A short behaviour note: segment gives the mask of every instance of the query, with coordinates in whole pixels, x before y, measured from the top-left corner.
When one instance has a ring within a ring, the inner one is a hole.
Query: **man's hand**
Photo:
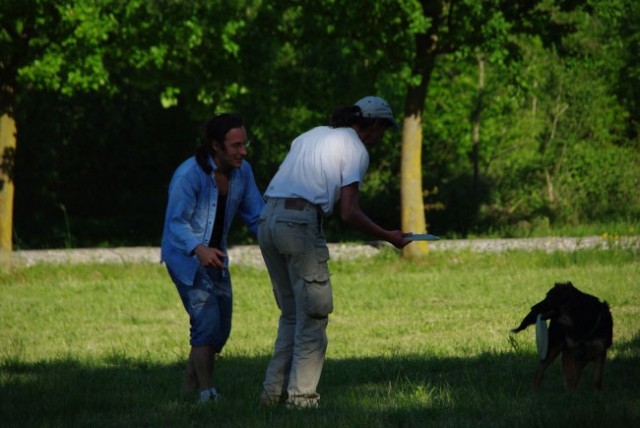
[[[406,233],[402,231],[398,230],[394,230],[389,232],[387,241],[393,245],[397,248],[400,249],[407,245],[411,241],[406,238],[412,234],[410,233]]]
[[[195,248],[194,252],[203,266],[212,266],[220,269],[224,268],[224,263],[223,259],[227,257],[226,253],[216,248],[207,247],[203,245],[199,245]]]

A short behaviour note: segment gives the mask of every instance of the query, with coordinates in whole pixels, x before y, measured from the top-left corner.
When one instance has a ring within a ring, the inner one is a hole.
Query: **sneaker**
[[[310,395],[289,397],[286,401],[285,405],[287,409],[315,409],[319,407],[320,394],[311,394]]]
[[[263,390],[260,395],[260,405],[267,407],[274,406],[285,402],[287,394],[285,393],[280,395],[274,394],[270,394]]]
[[[210,401],[218,401],[222,399],[222,395],[219,393],[215,387],[213,387],[206,390],[201,391],[198,399],[198,403],[202,403]]]

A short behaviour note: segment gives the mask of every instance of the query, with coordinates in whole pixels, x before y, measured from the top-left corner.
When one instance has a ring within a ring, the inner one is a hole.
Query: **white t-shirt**
[[[265,197],[288,198],[303,198],[312,203],[321,207],[324,213],[329,214],[333,211],[334,204],[340,199],[340,188],[356,182],[361,183],[369,163],[369,156],[366,148],[352,128],[333,128],[326,126],[320,126],[312,129],[296,138],[293,142],[290,150],[269,185],[265,193]]]

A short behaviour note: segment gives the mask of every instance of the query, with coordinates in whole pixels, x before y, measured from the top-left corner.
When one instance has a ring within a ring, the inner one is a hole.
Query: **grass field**
[[[411,264],[389,249],[374,258],[331,263],[336,309],[330,318],[328,355],[319,388],[322,398],[320,409],[291,411],[283,408],[263,408],[257,405],[262,379],[275,335],[277,314],[266,271],[234,266],[234,323],[231,339],[217,363],[217,380],[225,399],[217,404],[196,405],[194,396],[182,396],[180,390],[188,347],[188,320],[163,266],[151,264],[111,265],[35,266],[0,274],[0,420],[3,427],[134,426],[173,427],[189,426],[262,427],[640,427],[640,256],[636,250],[615,250],[582,250],[568,253],[516,252],[485,254],[466,252],[435,252],[423,263]],[[571,280],[578,288],[609,302],[614,318],[614,341],[605,370],[605,391],[596,394],[591,387],[592,366],[588,366],[578,390],[569,394],[562,385],[559,361],[550,368],[539,392],[531,391],[531,378],[537,364],[533,327],[513,337],[508,333],[556,281]]]

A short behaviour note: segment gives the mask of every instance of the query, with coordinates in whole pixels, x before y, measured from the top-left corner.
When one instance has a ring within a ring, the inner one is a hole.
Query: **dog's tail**
[[[611,346],[613,341],[613,319],[608,302],[604,301],[602,304],[602,324],[601,328],[604,333],[605,340],[604,345],[607,349]]]

